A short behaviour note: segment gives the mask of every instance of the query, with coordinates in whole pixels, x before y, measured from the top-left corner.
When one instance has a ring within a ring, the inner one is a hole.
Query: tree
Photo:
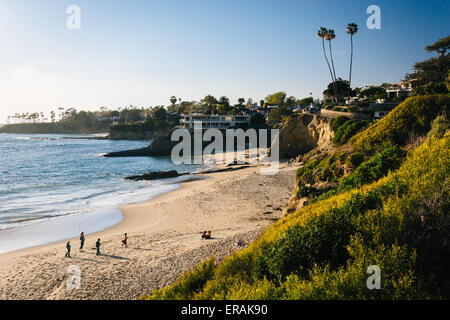
[[[173,95],[170,99],[170,102],[172,103],[173,107],[177,101],[177,98],[174,96]]]
[[[325,38],[327,35],[328,30],[326,28],[322,27],[321,26],[319,30],[316,35],[322,39],[322,44],[324,56],[328,66],[332,81],[333,85],[335,81],[335,80],[329,61],[326,54],[325,47]],[[337,87],[334,87],[335,91],[335,96],[337,95],[336,88]]]
[[[433,44],[426,47],[425,50],[429,52],[433,52],[434,51],[438,52],[441,56],[444,56],[449,49],[450,51],[450,36],[448,36],[439,40]]]
[[[331,83],[329,84],[327,89],[322,93],[327,96],[331,96],[333,95],[334,87],[336,87],[339,93],[340,92],[347,92],[349,88],[349,82],[346,80],[341,79],[343,78],[338,78],[335,83]]]
[[[291,96],[287,98],[286,97],[285,104],[288,107],[296,106],[297,104],[297,99],[293,96]]]
[[[163,106],[160,106],[153,108],[152,112],[153,114],[153,118],[155,122],[158,127],[161,127],[165,125],[167,121],[167,112]]]
[[[327,30],[325,37],[328,42],[329,42],[330,57],[333,73],[335,83],[337,79],[336,75],[332,53],[331,41],[336,37],[333,29],[328,29],[330,30]],[[335,91],[336,97],[338,96],[340,91],[338,89],[336,84],[335,90],[336,88],[336,93]]]
[[[305,107],[311,105],[314,101],[315,100],[311,97],[307,97],[307,98],[302,99],[298,101],[298,105],[301,107]]]
[[[230,103],[229,99],[225,96],[221,96],[219,99],[218,103],[221,105],[226,106],[224,107],[229,108],[230,104]]]
[[[357,24],[353,23],[349,23],[347,27],[347,33],[350,34],[351,44],[351,53],[350,64],[349,83],[349,87],[347,97],[350,98],[351,85],[352,69],[353,51],[353,35],[357,33],[358,32],[358,28]]]
[[[375,97],[380,95],[384,95],[385,98],[386,93],[384,88],[380,87],[373,86],[375,87],[371,87],[359,93],[360,97],[371,98],[371,97]]]
[[[263,126],[266,122],[264,114],[263,114],[259,112],[255,112],[251,117],[251,125],[254,127],[258,127]]]
[[[62,120],[63,118],[64,112],[64,108],[62,107],[58,107],[59,113],[59,120]]]
[[[216,106],[218,102],[216,98],[215,97],[211,95],[208,95],[200,101],[202,105],[202,109],[203,113],[211,113],[216,111]]]
[[[239,106],[243,106],[245,102],[245,98],[239,98],[238,101]]]
[[[273,94],[268,95],[265,99],[266,103],[270,105],[276,105],[280,106],[284,104],[286,96],[287,96],[285,92],[281,91]]]
[[[269,115],[269,121],[272,122],[281,122],[282,119],[287,116],[293,113],[291,111],[287,106],[283,105],[281,106],[280,106],[276,109],[272,110]]]
[[[449,70],[450,70],[450,54],[446,53],[449,47],[450,37],[446,37],[438,41],[432,45],[426,47],[427,51],[431,52],[435,51],[439,53],[440,55],[436,57],[432,57],[422,62],[418,62],[413,66],[414,72],[405,76],[406,79],[417,79],[417,86],[414,91],[419,94],[423,92],[433,93],[440,93],[445,88]],[[426,88],[420,88],[426,86]]]

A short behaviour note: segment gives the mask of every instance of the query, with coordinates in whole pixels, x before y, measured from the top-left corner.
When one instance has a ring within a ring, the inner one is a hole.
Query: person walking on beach
[[[66,245],[67,251],[65,255],[66,258],[71,258],[70,253],[71,249],[71,245],[69,240]]]
[[[82,250],[84,246],[85,239],[84,232],[81,232],[80,237],[80,250]]]
[[[100,250],[101,242],[100,244],[100,239],[99,237],[95,245],[95,246],[97,250],[96,255],[101,255]]]
[[[127,249],[127,241],[128,237],[127,236],[127,232],[126,234],[125,232],[124,237],[122,241],[122,248],[124,245]]]

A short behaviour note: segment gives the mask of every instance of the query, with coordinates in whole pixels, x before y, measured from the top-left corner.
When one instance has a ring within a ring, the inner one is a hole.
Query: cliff
[[[281,129],[279,133],[279,146],[280,158],[293,158],[307,153],[316,148],[320,150],[328,149],[332,146],[333,134],[331,127],[331,119],[309,114],[295,114],[290,116],[285,124]]]

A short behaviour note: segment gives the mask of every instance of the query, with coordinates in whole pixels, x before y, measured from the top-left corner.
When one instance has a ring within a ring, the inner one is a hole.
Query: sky
[[[64,0],[0,0],[0,124],[11,114],[27,112],[48,112],[61,107],[82,110],[97,110],[104,105],[111,109],[132,105],[140,107],[168,105],[170,96],[174,95],[185,100],[199,100],[209,94],[219,97],[225,94],[234,104],[240,96],[258,101],[271,93],[283,91],[300,99],[311,95],[319,99],[331,78],[323,55],[321,40],[315,35],[320,26],[335,30],[336,38],[332,43],[337,76],[348,80],[350,52],[350,40],[346,32],[347,23],[354,22],[359,25],[359,31],[354,37],[354,52],[352,86],[378,85],[384,82],[398,82],[411,70],[414,63],[431,57],[423,47],[450,34],[450,0],[417,1],[413,0],[325,0],[303,1],[271,0]],[[366,11],[371,4],[379,6],[381,14],[381,29],[368,30],[366,22],[370,15]],[[67,8],[72,5],[80,7],[80,29],[69,29]]]

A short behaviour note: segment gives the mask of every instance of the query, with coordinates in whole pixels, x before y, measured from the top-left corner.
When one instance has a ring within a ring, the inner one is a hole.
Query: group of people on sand
[[[80,251],[83,250],[84,245],[85,241],[85,236],[84,232],[81,232],[80,237]],[[100,251],[101,243],[100,239],[99,237],[96,243],[95,242],[96,254],[97,256],[101,255]],[[66,245],[66,249],[67,249],[65,256],[67,258],[71,258],[70,251],[71,253],[71,244],[69,240]],[[127,249],[127,243],[128,237],[126,232],[124,235],[124,237],[121,242],[122,242],[122,248],[124,245]]]
[[[204,231],[201,233],[201,237],[202,241],[204,239],[211,239],[212,235],[211,237],[211,231]]]

